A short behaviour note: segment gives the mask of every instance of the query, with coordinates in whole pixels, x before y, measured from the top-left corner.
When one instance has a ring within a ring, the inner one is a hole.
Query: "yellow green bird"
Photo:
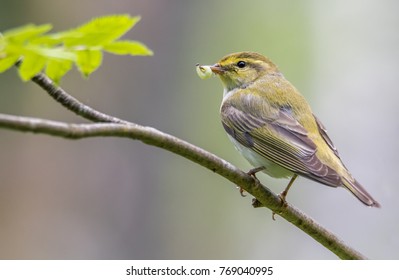
[[[314,115],[308,103],[295,87],[288,81],[278,69],[276,65],[263,55],[253,52],[240,52],[227,55],[213,66],[197,66],[205,73],[209,69],[221,79],[224,89],[220,113],[223,126],[229,137],[239,151],[255,168],[249,172],[253,175],[260,170],[273,177],[278,178],[291,177],[291,181],[281,196],[284,200],[288,190],[298,175],[308,178],[331,187],[344,187],[354,194],[360,201],[369,206],[380,207],[379,203],[357,182],[344,165],[337,150],[330,139],[325,128],[318,118]]]

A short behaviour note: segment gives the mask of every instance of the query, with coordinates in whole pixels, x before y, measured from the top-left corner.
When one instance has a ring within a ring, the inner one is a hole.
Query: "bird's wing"
[[[327,133],[327,129],[325,127],[318,118],[314,115],[313,116],[317,124],[318,129],[320,133],[320,134],[324,140],[337,157],[340,158],[339,154],[337,149],[329,137]]]
[[[291,115],[291,110],[288,106],[277,109],[273,109],[266,104],[259,104],[265,102],[258,98],[256,107],[267,113],[267,117],[261,116],[255,113],[256,110],[251,110],[251,106],[246,105],[246,100],[225,101],[221,109],[222,123],[227,133],[235,139],[241,144],[251,149],[267,159],[291,171],[330,186],[338,186],[342,185],[341,177],[332,169],[319,160],[316,154],[317,147],[313,141],[309,138],[306,129]]]

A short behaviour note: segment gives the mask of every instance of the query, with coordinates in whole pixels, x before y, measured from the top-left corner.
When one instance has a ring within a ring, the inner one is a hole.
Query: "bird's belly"
[[[256,168],[259,167],[265,167],[263,172],[274,178],[279,178],[292,177],[293,173],[285,168],[280,166],[260,155],[251,149],[241,144],[228,134],[229,139],[232,141],[236,148],[244,157],[248,162]]]

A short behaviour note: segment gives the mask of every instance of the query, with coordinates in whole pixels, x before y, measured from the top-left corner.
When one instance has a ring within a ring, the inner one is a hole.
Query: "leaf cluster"
[[[153,55],[152,51],[141,42],[129,40],[119,40],[124,34],[134,27],[136,23],[140,20],[139,16],[132,17],[128,15],[110,15],[92,19],[91,21],[76,28],[65,31],[54,33],[48,33],[52,28],[51,24],[36,25],[30,24],[0,33],[0,73],[4,72],[20,61],[19,74],[22,80],[27,81],[43,70],[54,82],[59,83],[62,77],[76,65],[77,69],[81,72],[83,76],[87,77],[101,66],[104,51],[118,55],[130,55],[134,56],[143,55]]]

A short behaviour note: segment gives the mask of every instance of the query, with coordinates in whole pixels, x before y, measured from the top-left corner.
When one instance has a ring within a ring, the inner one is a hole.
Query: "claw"
[[[247,174],[253,177],[256,182],[256,184],[260,184],[260,183],[255,174],[260,171],[264,170],[266,168],[262,166],[263,167],[260,167],[254,168],[248,171]],[[242,197],[246,197],[246,195],[244,193],[245,190],[239,186],[236,186],[239,188],[239,192]]]
[[[286,197],[288,192],[285,190],[278,195],[282,202],[282,205],[285,205],[286,203]]]
[[[282,204],[281,206],[283,207],[287,204],[286,199],[286,197],[288,193],[288,191],[297,177],[299,175],[295,174],[294,174],[287,186],[282,192],[278,195],[281,200]],[[275,222],[276,219],[275,218],[276,212],[273,211],[272,214],[272,218]]]
[[[242,197],[246,197],[246,195],[244,193],[245,190],[243,188],[239,187],[237,188],[239,188],[239,192],[241,196]]]

